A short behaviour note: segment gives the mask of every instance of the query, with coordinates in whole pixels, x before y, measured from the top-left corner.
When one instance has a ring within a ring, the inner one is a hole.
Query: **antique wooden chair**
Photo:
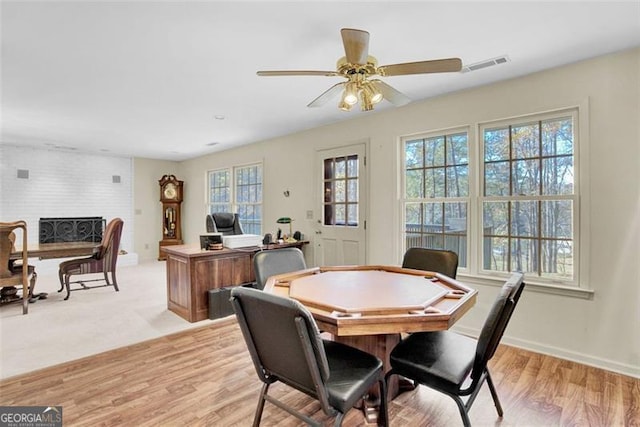
[[[258,376],[263,384],[253,423],[254,427],[260,424],[265,402],[270,402],[312,426],[318,426],[322,424],[267,393],[270,385],[277,382],[281,382],[318,400],[324,413],[335,418],[334,426],[340,426],[344,416],[358,401],[367,395],[370,388],[378,384],[381,398],[379,424],[388,425],[386,393],[382,361],[375,356],[344,344],[321,339],[315,321],[309,311],[297,301],[251,288],[238,287],[231,290],[231,301]]]
[[[449,396],[456,402],[465,427],[470,427],[469,411],[482,385],[486,380],[498,414],[502,418],[503,411],[487,366],[488,361],[492,358],[496,350],[525,285],[522,273],[514,273],[502,287],[487,317],[477,340],[451,331],[421,332],[411,334],[394,348],[390,355],[391,370],[386,374],[387,381],[391,375],[401,375]],[[466,403],[461,399],[467,395]]]
[[[431,249],[416,247],[407,249],[404,255],[403,260],[402,267],[407,268],[430,271],[440,273],[454,279],[456,278],[458,263],[458,256],[454,251]]]
[[[268,278],[274,275],[307,269],[306,264],[302,251],[297,248],[283,248],[258,252],[253,259],[255,275],[258,289],[263,289]]]
[[[113,286],[117,292],[119,290],[116,277],[116,269],[123,224],[123,220],[119,218],[114,218],[108,223],[101,242],[97,252],[90,257],[68,260],[61,263],[59,267],[59,279],[61,286],[58,292],[60,292],[66,287],[67,292],[65,300],[69,298],[71,290],[90,289],[100,287]],[[95,273],[103,273],[103,278],[93,279],[83,279],[72,282],[70,280],[71,276],[78,275],[94,274]],[[96,286],[87,286],[85,282],[102,281],[104,280],[107,284]],[[81,288],[71,289],[71,283],[80,284]],[[111,275],[111,280],[109,280],[109,272]]]
[[[20,220],[13,222],[0,222],[0,286],[4,290],[18,287],[22,288],[22,296],[23,314],[27,314],[30,294],[35,286],[36,275],[34,266],[28,266],[28,250],[27,225],[25,221]],[[22,237],[21,257],[17,260],[11,260],[11,253],[15,250],[14,245],[16,236],[15,231],[20,230]],[[19,265],[13,262],[20,260]]]

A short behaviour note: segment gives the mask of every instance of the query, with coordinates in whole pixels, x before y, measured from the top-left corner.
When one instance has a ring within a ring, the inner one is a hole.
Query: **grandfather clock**
[[[166,260],[166,255],[162,250],[162,246],[178,245],[183,243],[181,232],[181,203],[183,199],[183,181],[177,180],[174,175],[169,174],[164,176],[159,180],[160,190],[160,200],[162,204],[162,239],[159,243],[159,255],[158,260]]]

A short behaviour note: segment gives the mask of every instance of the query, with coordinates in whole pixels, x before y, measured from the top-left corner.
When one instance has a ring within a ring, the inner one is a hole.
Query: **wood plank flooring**
[[[7,379],[0,382],[0,405],[59,405],[63,407],[63,424],[70,426],[251,426],[260,385],[235,319],[231,317],[216,324],[179,333]],[[503,420],[498,418],[486,385],[469,413],[474,426],[640,426],[640,380],[551,357],[502,345],[489,365],[505,412]],[[423,387],[396,397],[390,404],[390,423],[396,426],[458,426],[463,424],[452,399]],[[314,400],[285,386],[277,385],[272,388],[273,394],[329,425],[331,418],[324,416]],[[300,426],[300,421],[267,402],[262,426]],[[345,416],[344,426],[365,426],[362,414],[354,409]],[[33,349],[41,352],[46,358],[46,349]]]

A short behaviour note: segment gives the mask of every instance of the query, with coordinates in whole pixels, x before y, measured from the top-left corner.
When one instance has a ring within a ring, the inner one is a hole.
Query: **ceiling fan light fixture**
[[[383,100],[383,96],[381,92],[377,89],[374,83],[368,81],[364,83],[363,88],[363,92],[367,94],[367,96],[372,104],[376,104],[382,101]]]
[[[342,77],[347,80],[335,84],[306,106],[311,107],[318,107],[324,105],[328,100],[336,98],[341,92],[340,102],[338,106],[341,110],[350,111],[353,105],[361,101],[361,107],[363,111],[369,111],[384,99],[395,106],[405,106],[412,100],[383,81],[372,77],[377,76],[385,77],[424,74],[457,72],[461,71],[463,61],[459,58],[449,58],[400,63],[378,66],[378,60],[369,54],[369,35],[367,31],[350,28],[342,28],[341,33],[345,56],[338,60],[335,71],[303,70],[257,71],[258,76],[317,76]],[[500,58],[501,62],[506,62],[506,58]]]
[[[347,112],[351,110],[352,107],[353,106],[347,103],[343,101],[345,100],[341,100],[339,104],[338,103],[338,108],[343,111],[345,111]]]
[[[361,111],[372,111],[374,108],[372,103],[370,102],[362,102],[361,105]]]
[[[370,91],[366,91],[366,87],[360,92],[361,98],[361,111],[369,111],[373,110],[373,105],[371,97],[369,94]]]
[[[357,86],[355,82],[348,82],[345,87],[343,95],[342,101],[350,105],[355,105],[358,101],[358,90]]]

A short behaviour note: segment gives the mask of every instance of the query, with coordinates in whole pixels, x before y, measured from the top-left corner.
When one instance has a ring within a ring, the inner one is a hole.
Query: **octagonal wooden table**
[[[319,267],[270,277],[265,284],[265,291],[289,297],[297,300],[310,310],[321,331],[330,334],[334,340],[362,349],[379,357],[384,362],[385,372],[390,369],[389,354],[401,338],[401,333],[447,330],[475,304],[477,291],[458,281],[438,273],[388,266],[359,266]],[[389,398],[395,397],[399,390],[397,376],[393,376],[389,385]],[[368,405],[364,403],[365,414],[370,422],[376,417],[375,403]],[[372,402],[378,399],[372,389]]]

